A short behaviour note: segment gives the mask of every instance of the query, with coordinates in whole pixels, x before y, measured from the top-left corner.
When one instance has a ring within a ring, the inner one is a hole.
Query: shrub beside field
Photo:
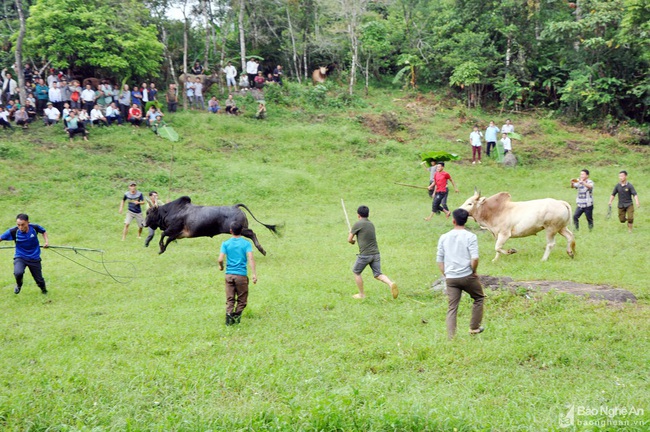
[[[267,121],[251,119],[255,102],[243,99],[244,117],[184,112],[165,118],[183,138],[177,144],[162,140],[144,128],[91,129],[90,142],[69,142],[61,129],[40,127],[4,135],[0,145],[0,200],[5,228],[12,226],[19,211],[48,228],[51,243],[104,249],[107,271],[128,281],[124,285],[79,266],[65,257],[103,273],[100,255],[43,251],[44,271],[51,294],[42,297],[28,275],[22,294],[13,295],[12,251],[2,250],[1,283],[0,429],[15,430],[555,430],[572,407],[634,407],[646,410],[642,415],[576,415],[576,429],[613,429],[614,421],[628,421],[622,430],[647,430],[650,419],[648,309],[650,218],[644,205],[650,197],[648,148],[624,146],[615,138],[536,116],[510,116],[525,140],[513,145],[521,166],[508,170],[490,160],[472,167],[467,139],[475,121],[484,126],[492,115],[445,104],[442,98],[379,92],[365,100],[347,100],[332,90],[313,89],[304,94],[294,87],[270,97]],[[438,274],[434,261],[437,238],[452,227],[442,216],[424,223],[431,206],[425,191],[394,185],[394,181],[426,186],[428,177],[419,164],[418,152],[438,149],[459,153],[464,159],[446,166],[462,192],[450,196],[450,207],[458,206],[478,187],[486,196],[506,189],[517,200],[551,197],[576,202],[568,181],[586,167],[596,185],[595,230],[577,232],[577,258],[569,260],[561,236],[547,263],[541,263],[545,236],[509,240],[520,251],[493,264],[493,237],[470,224],[479,236],[481,255],[480,273],[523,280],[563,280],[614,285],[634,292],[639,303],[613,306],[555,293],[545,295],[489,291],[485,318],[486,332],[472,339],[466,333],[470,301],[462,301],[457,339],[449,343],[445,331],[446,298],[430,289]],[[225,328],[223,278],[215,263],[223,237],[180,240],[159,257],[156,244],[146,249],[132,227],[126,242],[120,241],[123,216],[116,213],[128,180],[136,180],[141,191],[157,190],[165,202],[186,194],[197,204],[216,205],[244,202],[263,223],[285,223],[285,235],[279,239],[251,220],[268,256],[256,255],[259,276],[240,326]],[[377,228],[384,272],[400,284],[401,296],[394,302],[385,286],[364,273],[368,299],[354,302],[355,287],[350,271],[357,249],[349,244],[340,199],[344,198],[351,216],[358,205],[367,204]],[[627,169],[641,199],[632,236],[614,217],[606,221],[606,204],[620,169]],[[580,420],[602,425],[581,427]],[[505,117],[492,114],[499,126]]]

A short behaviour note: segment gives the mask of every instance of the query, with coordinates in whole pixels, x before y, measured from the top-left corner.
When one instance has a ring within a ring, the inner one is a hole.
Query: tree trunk
[[[240,49],[242,72],[242,74],[246,73],[246,50],[245,41],[244,26],[245,0],[240,0],[240,8],[238,20],[239,26]]]
[[[229,28],[231,22],[230,19],[230,13],[229,13],[225,23],[221,28],[222,38],[222,42],[220,56],[219,84],[220,92],[223,93],[225,88],[223,81],[223,69],[225,65],[226,46],[228,33],[225,28]],[[216,46],[216,39],[215,44]]]
[[[351,45],[352,54],[351,59],[350,75],[349,80],[349,94],[353,96],[353,92],[355,81],[356,75],[356,71],[358,59],[358,40],[356,34],[356,14],[357,13],[353,12],[353,18],[348,24],[348,29]]]
[[[16,8],[18,14],[20,25],[19,35],[16,42],[15,51],[16,70],[15,70],[18,80],[20,103],[24,106],[26,99],[24,72],[22,54],[22,46],[26,30],[25,19],[22,6],[22,0],[15,0]]]
[[[301,83],[300,73],[298,67],[298,58],[294,33],[290,14],[288,4],[285,9],[288,22],[288,27],[292,45],[292,51],[293,65],[296,72],[296,76],[299,83]]]
[[[369,70],[370,60],[370,56],[369,54],[366,60],[365,73],[365,95],[368,96],[369,90]]]
[[[576,0],[575,2],[576,6],[575,11],[575,18],[576,22],[579,22],[582,18],[582,1],[580,0]],[[580,47],[580,35],[578,35],[578,39],[575,40],[573,44],[575,52],[579,51]]]
[[[178,81],[176,75],[174,66],[172,58],[167,47],[167,31],[163,22],[161,25],[161,36],[164,47],[164,53],[169,65],[171,77],[174,83],[178,86]]]
[[[208,65],[211,32],[210,31],[210,20],[208,10],[208,0],[201,0],[202,6],[202,11],[205,21],[205,32],[204,55],[204,62],[203,66],[205,75],[209,75],[209,63]]]
[[[187,83],[188,66],[188,29],[189,25],[188,20],[186,13],[187,0],[186,0],[183,9],[183,21],[184,25],[183,30],[184,45],[183,50],[183,71],[185,75]],[[187,95],[184,87],[186,83],[183,83],[183,87],[181,90],[183,97],[183,109],[186,110],[187,108]]]
[[[309,72],[308,68],[309,70],[307,55],[308,46],[307,37],[307,30],[306,25],[304,29],[303,27],[302,47],[303,51],[302,50],[303,60],[303,67],[304,79],[306,83],[308,82]]]

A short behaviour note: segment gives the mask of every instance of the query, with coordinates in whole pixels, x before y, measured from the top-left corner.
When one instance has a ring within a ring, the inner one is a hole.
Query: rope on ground
[[[51,246],[43,249],[48,250],[90,271],[104,276],[108,276],[116,282],[121,284],[125,284],[135,278],[137,270],[134,264],[128,261],[106,261],[104,258],[104,250],[79,248],[73,247],[56,247]],[[98,271],[75,260],[56,250],[57,249],[65,249],[74,250],[75,254],[93,263],[101,264],[105,272]],[[132,269],[131,276],[127,276],[117,275],[110,272],[105,264],[114,264],[116,263],[124,263],[130,265]],[[101,255],[101,260],[95,260],[81,253],[82,249],[84,251],[90,251],[99,252]]]

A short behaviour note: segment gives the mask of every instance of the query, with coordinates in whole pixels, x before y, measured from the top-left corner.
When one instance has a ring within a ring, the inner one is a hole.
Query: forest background
[[[328,65],[336,78],[347,86],[349,94],[376,86],[388,85],[423,90],[446,88],[451,97],[463,98],[468,107],[491,106],[505,110],[549,109],[552,113],[600,127],[613,133],[623,124],[637,130],[640,142],[648,143],[647,120],[650,97],[650,2],[643,0],[583,0],[568,2],[561,0],[444,0],[433,2],[425,0],[126,0],[2,0],[0,66],[7,67],[27,61],[41,71],[53,67],[72,76],[112,78],[116,83],[156,80],[160,87],[175,80],[196,61],[223,80],[221,68],[229,60],[242,71],[246,56],[260,56],[265,72],[281,63],[289,80],[309,83],[312,69]]]

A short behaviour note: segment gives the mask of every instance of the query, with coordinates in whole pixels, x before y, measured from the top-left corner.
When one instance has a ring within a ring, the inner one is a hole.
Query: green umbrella
[[[518,140],[520,141],[522,140],[522,136],[520,134],[513,132],[511,132],[507,135],[512,139]]]
[[[425,152],[421,154],[421,160],[426,162],[427,166],[431,166],[433,162],[444,162],[458,160],[461,158],[456,154],[454,154],[442,151],[431,151],[429,152]]]

